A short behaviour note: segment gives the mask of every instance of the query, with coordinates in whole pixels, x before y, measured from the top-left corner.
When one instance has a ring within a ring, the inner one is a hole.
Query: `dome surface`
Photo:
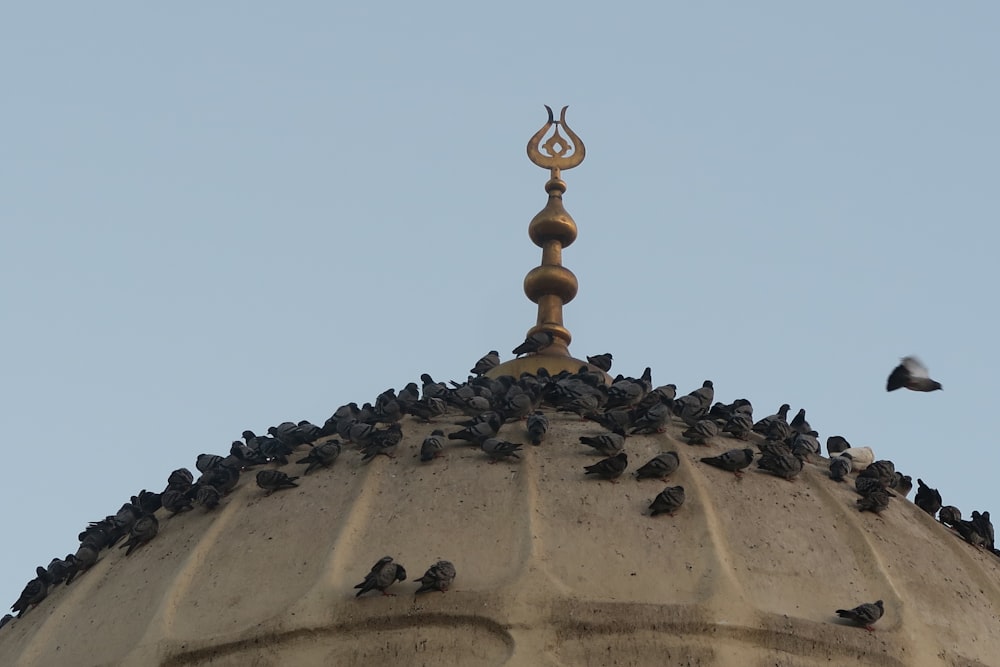
[[[811,666],[996,665],[999,659],[1000,559],[964,542],[909,501],[895,497],[880,515],[858,512],[852,476],[843,485],[831,481],[819,456],[792,482],[750,468],[742,479],[698,461],[745,443],[715,436],[706,447],[687,445],[676,422],[664,433],[628,437],[629,470],[616,483],[585,477],[583,467],[600,459],[577,439],[603,429],[572,414],[546,411],[552,423],[541,446],[524,445],[521,460],[491,464],[477,447],[450,443],[444,457],[422,464],[417,456],[421,441],[436,427],[449,432],[458,412],[426,424],[404,416],[404,439],[393,458],[379,456],[367,464],[347,445],[336,464],[299,479],[300,487],[265,495],[248,471],[215,511],[196,510],[169,518],[160,510],[160,535],[127,558],[120,549],[104,550],[98,563],[68,586],[57,586],[42,603],[0,631],[0,665],[458,665],[654,665]],[[405,566],[409,578],[390,587],[394,598],[371,594],[356,599],[354,586],[386,554]],[[453,561],[458,573],[451,591],[414,596],[416,579],[439,558]],[[872,633],[847,624],[833,611],[882,598],[886,612]],[[681,466],[665,481],[634,479],[633,470],[665,449],[679,452]],[[685,486],[686,502],[675,515],[650,516],[646,508],[665,484]],[[528,443],[523,421],[503,426],[501,437]],[[281,470],[300,476],[306,466],[290,463]]]

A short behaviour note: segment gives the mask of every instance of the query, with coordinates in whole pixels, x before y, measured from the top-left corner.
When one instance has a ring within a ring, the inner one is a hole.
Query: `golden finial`
[[[489,375],[511,374],[516,375],[522,371],[534,372],[539,366],[554,372],[564,370],[575,371],[587,363],[571,357],[568,348],[573,337],[563,324],[562,308],[577,295],[578,281],[574,274],[562,265],[562,250],[576,240],[577,230],[575,222],[563,206],[562,197],[566,190],[566,184],[560,177],[562,171],[579,165],[585,157],[585,147],[579,137],[566,123],[566,106],[561,109],[559,121],[555,120],[552,109],[545,104],[549,119],[534,135],[527,144],[527,155],[534,164],[550,170],[550,177],[545,186],[549,203],[532,219],[528,229],[530,239],[543,250],[541,264],[530,271],[524,279],[524,290],[529,299],[538,305],[537,323],[526,333],[529,337],[539,332],[547,332],[553,335],[553,342],[535,354],[509,361],[495,368]],[[559,130],[565,131],[565,138]]]

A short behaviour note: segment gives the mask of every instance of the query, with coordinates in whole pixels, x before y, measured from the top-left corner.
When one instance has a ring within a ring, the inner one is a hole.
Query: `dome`
[[[741,479],[698,461],[737,445],[721,436],[702,446],[687,445],[676,422],[662,434],[629,436],[626,447],[632,469],[662,450],[678,451],[682,464],[666,481],[686,488],[686,502],[674,516],[650,516],[646,508],[665,482],[622,476],[617,483],[589,478],[582,467],[598,460],[578,438],[602,430],[570,413],[550,413],[550,433],[540,446],[525,445],[521,459],[490,464],[479,448],[452,444],[444,457],[424,464],[416,456],[423,438],[458,415],[428,424],[404,417],[405,437],[394,458],[379,456],[365,465],[356,451],[346,450],[331,468],[313,471],[294,488],[266,495],[247,473],[219,508],[162,518],[159,536],[128,557],[119,549],[107,550],[95,566],[0,633],[0,665],[293,665],[334,664],[466,665],[981,665],[994,664],[1000,648],[995,629],[1000,598],[996,556],[968,545],[909,501],[897,497],[881,515],[857,511],[853,484],[832,482],[819,456],[792,482],[752,469]],[[368,595],[356,599],[354,586],[383,555],[392,555],[410,575],[390,588],[396,597]],[[453,561],[458,573],[452,590],[415,596],[414,579],[439,558]],[[886,613],[872,633],[839,622],[833,610],[883,598]],[[526,443],[523,421],[504,426],[504,437]],[[291,463],[281,469],[300,475],[304,466]]]

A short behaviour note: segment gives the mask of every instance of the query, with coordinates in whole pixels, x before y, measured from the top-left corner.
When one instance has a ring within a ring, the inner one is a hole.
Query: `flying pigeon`
[[[929,487],[920,479],[918,479],[918,489],[913,503],[932,516],[936,515],[938,511],[942,506],[942,499],[938,490]]]
[[[734,449],[727,451],[720,455],[712,457],[701,457],[701,462],[733,473],[738,477],[742,477],[742,470],[748,467],[754,459],[754,453],[752,449],[745,448],[743,449]]]
[[[907,356],[902,359],[900,364],[894,369],[888,378],[886,387],[889,392],[902,388],[923,392],[928,392],[942,389],[941,384],[929,377],[927,368],[914,356]]]
[[[416,580],[422,585],[416,590],[415,594],[436,590],[443,593],[449,589],[456,575],[456,571],[454,566],[450,561],[444,560],[439,560],[428,568],[424,575]]]
[[[882,617],[884,612],[883,601],[879,600],[874,603],[865,603],[849,610],[838,609],[836,612],[841,618],[845,618],[864,628],[870,632],[875,630],[871,626]]]
[[[273,491],[290,488],[298,486],[295,482],[298,478],[298,476],[289,477],[286,473],[274,469],[260,470],[256,476],[256,482],[259,487],[266,490],[266,495],[270,495]]]
[[[636,479],[642,479],[649,478],[662,479],[670,475],[679,467],[679,457],[677,453],[673,451],[669,451],[659,454],[636,470]]]
[[[555,337],[551,332],[542,330],[534,332],[527,337],[526,340],[511,351],[517,356],[524,354],[529,354],[536,353],[552,344]]]
[[[650,516],[656,516],[663,513],[666,513],[672,516],[683,504],[685,499],[685,492],[683,486],[668,486],[656,496],[649,506]]]
[[[392,557],[386,555],[374,565],[361,583],[353,587],[360,590],[356,594],[356,598],[367,592],[378,589],[383,595],[392,595],[385,590],[396,581],[406,581],[406,572],[402,565],[394,562]]]
[[[593,465],[585,466],[586,475],[595,475],[608,480],[615,480],[624,472],[627,466],[627,455],[624,451],[620,451],[617,455],[603,459]]]
[[[495,350],[491,350],[487,354],[480,358],[469,372],[477,376],[483,375],[500,364],[499,352]]]

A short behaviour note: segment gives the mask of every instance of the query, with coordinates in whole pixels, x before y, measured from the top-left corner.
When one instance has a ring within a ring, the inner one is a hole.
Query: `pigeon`
[[[610,431],[619,431],[624,432],[632,426],[633,420],[633,415],[631,410],[625,409],[610,409],[601,413],[595,412],[583,416],[587,419],[596,422],[605,428]]]
[[[587,356],[586,358],[589,363],[594,366],[605,372],[609,372],[612,365],[612,353],[605,353],[593,356]]]
[[[965,541],[980,549],[985,543],[985,538],[974,521],[959,520],[955,525],[954,528]]]
[[[870,511],[876,513],[880,513],[888,507],[889,501],[889,494],[883,489],[876,489],[864,495],[856,501],[859,511]]]
[[[169,488],[161,494],[161,499],[163,508],[172,515],[192,510],[193,508],[190,495],[185,491]]]
[[[922,480],[918,478],[918,489],[913,502],[924,511],[932,516],[936,515],[938,511],[942,506],[942,499],[938,490],[928,487]]]
[[[839,456],[846,457],[852,461],[852,469],[857,472],[865,469],[876,459],[873,450],[869,447],[864,447],[852,447],[840,452]]]
[[[899,472],[896,472],[891,487],[898,492],[904,497],[906,497],[912,489],[912,478],[908,475],[903,475]]]
[[[533,445],[539,445],[544,438],[547,432],[549,424],[548,418],[541,411],[537,411],[528,416],[526,425],[529,437]]]
[[[989,511],[985,511],[981,513],[977,511],[973,511],[971,515],[973,523],[977,530],[983,537],[983,546],[992,551],[994,547],[994,528],[990,519]]]
[[[668,486],[656,496],[648,508],[651,516],[656,516],[660,514],[666,513],[672,516],[683,504],[685,499],[685,492],[683,486]]]
[[[658,479],[662,479],[673,473],[679,466],[679,457],[677,453],[673,451],[670,451],[659,454],[636,470],[636,479],[642,479],[651,478]]]
[[[53,558],[50,562],[46,569],[49,576],[49,583],[54,586],[64,582],[72,568],[73,555],[69,554],[65,559]]]
[[[258,486],[266,491],[265,495],[269,495],[275,491],[299,486],[295,482],[299,476],[289,476],[282,471],[271,469],[259,471],[256,476],[256,482]]]
[[[151,540],[157,535],[159,527],[159,522],[153,514],[145,514],[138,518],[129,530],[129,539],[118,548],[127,548],[125,556],[129,556],[135,549]]]
[[[673,412],[691,427],[704,415],[708,412],[714,400],[714,386],[712,380],[705,380],[701,388],[695,390],[673,402]]]
[[[448,408],[442,399],[434,397],[425,397],[409,405],[408,410],[410,415],[424,422],[429,422],[435,417],[442,416]]]
[[[613,481],[619,477],[625,470],[627,466],[627,455],[623,450],[616,455],[606,458],[592,465],[585,466],[585,475],[596,475],[602,478]]]
[[[22,592],[17,601],[11,606],[11,610],[17,613],[17,618],[21,618],[27,611],[30,606],[39,604],[48,594],[48,590],[51,582],[47,569],[43,567],[36,567],[36,577],[28,582]]]
[[[634,421],[631,433],[636,434],[642,434],[663,433],[670,422],[672,412],[669,399],[662,398],[660,401],[652,405],[642,414],[637,416]]]
[[[354,586],[358,590],[356,597],[373,590],[378,590],[384,595],[392,595],[385,590],[396,581],[406,581],[406,572],[402,565],[394,562],[392,557],[384,556],[371,569],[362,582]]]
[[[319,467],[328,467],[332,465],[341,453],[342,447],[341,443],[336,440],[329,440],[316,446],[307,455],[295,462],[300,464],[307,463],[308,465],[302,475],[307,475],[311,472]]]
[[[497,350],[490,350],[487,354],[480,358],[469,372],[477,376],[483,375],[499,365],[500,361],[499,354]]]
[[[530,334],[526,337],[525,341],[511,351],[517,356],[536,353],[552,344],[555,338],[554,334],[549,331],[541,330]]]
[[[520,458],[517,452],[521,449],[522,445],[515,443],[505,441],[495,438],[488,438],[482,442],[481,449],[490,459],[491,463],[510,458]]]
[[[826,445],[828,454],[831,458],[832,457],[850,448],[850,443],[843,437],[838,435],[827,437]]]
[[[173,471],[168,477],[168,489],[175,489],[185,491],[191,487],[194,481],[193,475],[189,469],[182,468]]]
[[[363,456],[361,461],[365,463],[370,461],[380,454],[394,459],[392,452],[402,439],[402,426],[397,422],[390,425],[387,429],[375,431],[367,444],[362,447]]]
[[[763,418],[754,424],[753,429],[754,432],[763,434],[767,433],[772,423],[776,421],[785,422],[787,425],[787,414],[791,407],[786,403],[781,405],[777,413]]]
[[[790,481],[796,477],[803,469],[803,460],[800,452],[793,453],[764,453],[758,461],[759,468]]]
[[[419,457],[421,462],[429,462],[441,455],[444,447],[444,433],[441,429],[436,429],[422,442]]]
[[[805,417],[806,413],[806,409],[800,409],[796,414],[789,424],[792,430],[798,433],[807,433],[813,430]]]
[[[913,391],[928,392],[942,389],[942,385],[929,377],[927,368],[914,356],[907,356],[902,359],[900,364],[894,369],[888,378],[886,388],[888,392],[901,388],[909,389]]]
[[[853,464],[849,457],[835,456],[830,459],[829,472],[830,476],[834,481],[841,482],[849,472],[851,472]]]
[[[942,506],[938,513],[938,520],[943,524],[950,527],[954,527],[962,520],[961,516],[961,512],[956,506]]]
[[[721,431],[731,435],[735,438],[741,440],[748,440],[752,431],[753,423],[751,415],[743,413],[737,413],[729,417]]]
[[[734,449],[727,451],[720,455],[712,457],[701,457],[701,462],[733,473],[738,477],[742,476],[742,470],[748,467],[754,461],[754,450],[747,448],[742,449]]]
[[[835,610],[839,617],[847,619],[871,632],[875,630],[871,626],[882,617],[884,612],[883,601],[879,600],[873,603],[864,603],[852,609],[847,610],[841,609]]]
[[[415,594],[436,590],[443,593],[448,590],[453,582],[456,575],[456,571],[454,566],[450,561],[444,560],[439,560],[428,568],[424,575],[416,580],[422,585],[416,590]]]
[[[598,453],[605,456],[612,456],[623,450],[625,442],[625,436],[620,433],[614,432],[607,433],[595,436],[579,436],[579,442],[593,448]]]
[[[14,618],[12,614],[6,614],[1,618],[0,619],[0,628],[1,628],[11,621]]]
[[[708,440],[718,435],[723,425],[718,421],[710,419],[701,419],[692,426],[684,431],[681,435],[692,445],[708,445]]]
[[[213,509],[219,505],[221,497],[220,491],[215,487],[209,484],[201,484],[197,489],[195,497],[196,501],[208,510]]]
[[[471,443],[480,444],[488,438],[496,436],[502,424],[502,418],[494,412],[490,412],[487,421],[476,422],[464,429],[447,435],[447,439],[455,439],[464,440]]]

